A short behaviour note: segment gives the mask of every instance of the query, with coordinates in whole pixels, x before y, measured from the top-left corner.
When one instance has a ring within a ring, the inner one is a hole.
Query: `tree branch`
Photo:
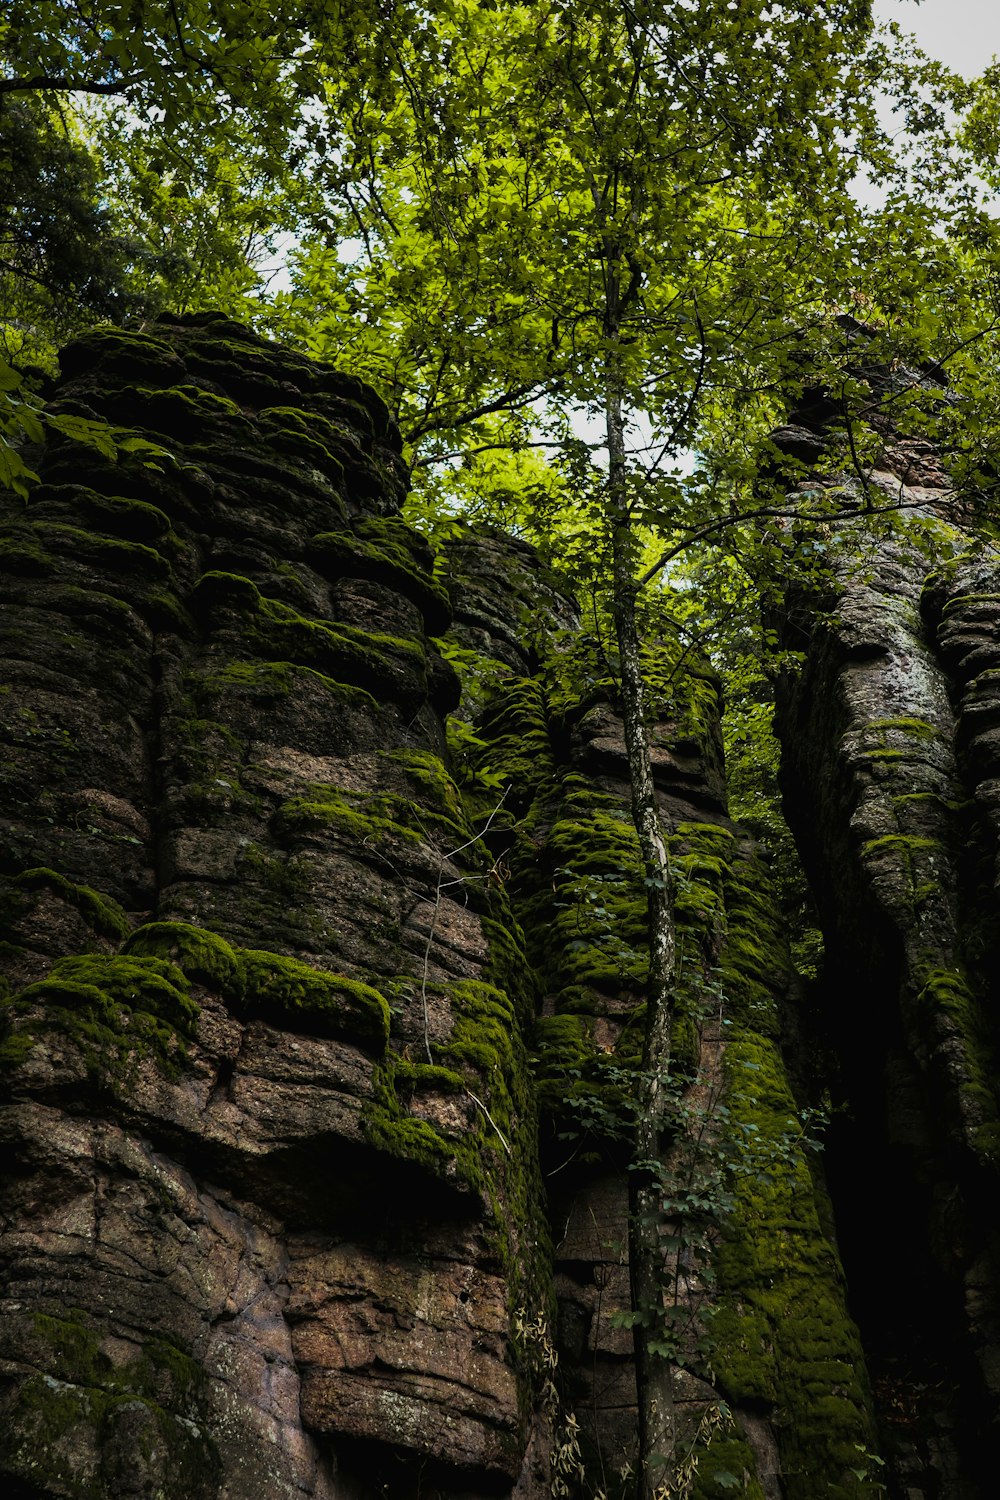
[[[142,73],[135,73],[107,83],[61,75],[38,74],[27,78],[0,79],[0,94],[17,92],[42,91],[67,93],[80,92],[110,96],[122,94],[141,79]]]

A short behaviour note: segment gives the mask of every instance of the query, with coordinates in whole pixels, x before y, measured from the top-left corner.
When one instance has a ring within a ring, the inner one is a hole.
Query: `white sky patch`
[[[267,258],[256,267],[264,280],[269,296],[280,292],[290,292],[292,287],[288,263],[290,254],[298,245],[297,237],[289,232],[277,237]]]
[[[872,0],[872,16],[877,25],[895,21],[903,32],[912,34],[923,52],[970,79],[980,75],[1000,54],[1000,7],[995,0]],[[861,172],[854,180],[850,191],[863,208],[878,209],[884,204],[888,188],[873,186]],[[905,154],[905,138],[888,96],[879,96],[876,105],[881,123]],[[1000,199],[975,175],[971,180],[983,189],[982,205],[996,216],[1000,211]],[[946,117],[950,127],[957,123],[956,117],[949,113]]]
[[[603,415],[592,412],[581,406],[569,413],[574,436],[593,446],[592,459],[597,468],[607,469],[607,450],[605,444],[606,429]],[[626,449],[629,455],[637,460],[638,465],[655,464],[660,457],[661,446],[656,443],[653,427],[644,413],[632,411],[629,415],[626,437]],[[673,456],[667,455],[666,467],[668,471],[687,475],[692,473],[697,463],[697,456],[692,450],[680,449]]]
[[[986,68],[1000,51],[1000,9],[995,0],[897,0],[873,0],[873,15],[877,22],[896,21],[904,31],[913,33],[924,51],[969,78],[976,76]]]

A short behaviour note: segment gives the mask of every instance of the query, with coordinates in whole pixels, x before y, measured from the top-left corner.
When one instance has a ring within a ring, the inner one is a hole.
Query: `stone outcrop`
[[[471,531],[440,558],[399,517],[406,484],[397,434],[371,391],[215,317],[95,334],[65,351],[56,412],[114,424],[118,457],[53,433],[28,505],[9,504],[1,543],[5,761],[0,789],[4,947],[0,1377],[0,1469],[9,1493],[33,1499],[363,1500],[368,1495],[624,1494],[636,1461],[627,1253],[630,1076],[640,1060],[646,963],[642,873],[632,824],[612,662],[562,586],[519,541]],[[877,1449],[862,1345],[847,1306],[827,1196],[786,1065],[794,981],[765,868],[726,811],[716,679],[659,645],[649,650],[655,780],[674,846],[682,961],[676,1017],[677,1121],[665,1180],[663,1348],[675,1367],[677,1450],[697,1460],[690,1494],[703,1500],[848,1500],[870,1493]],[[925,900],[936,962],[892,925],[899,902],[887,860],[918,838],[916,873],[963,767],[929,736],[885,727],[857,746],[904,752],[920,770],[919,796],[891,827],[873,794],[852,833],[853,791],[819,760],[801,768],[829,800],[830,860],[872,842],[885,952],[906,980],[972,960],[958,874]],[[955,1004],[930,1017],[915,994],[921,1065],[950,1112],[939,1150],[966,1170],[963,1204],[992,1168],[983,1064]],[[969,754],[985,754],[994,725],[985,685],[969,677]],[[828,924],[862,940],[872,898],[841,907],[835,891],[823,899]],[[940,605],[940,639],[973,640],[976,610]],[[943,732],[949,695],[931,673],[917,720]],[[940,1174],[920,1199],[937,1234],[948,1226]],[[931,1129],[904,1083],[898,1091],[907,1130]],[[981,1245],[968,1242],[960,1274],[989,1279]],[[821,755],[801,691],[802,755]],[[842,1047],[836,1087],[856,1088]]]
[[[58,410],[138,432],[165,451],[108,461],[70,441],[52,443],[29,508],[10,517],[4,539],[5,959],[13,995],[6,1013],[3,1469],[25,1494],[290,1496],[342,1494],[351,1467],[377,1483],[383,1466],[416,1462],[496,1489],[518,1482],[526,1446],[527,1401],[509,1347],[510,1308],[530,1294],[539,1238],[533,1103],[527,1091],[520,1021],[529,1004],[503,886],[480,878],[490,863],[445,766],[442,715],[458,698],[457,679],[428,640],[451,616],[425,544],[396,517],[406,479],[384,407],[357,383],[279,352],[217,319],[134,335],[102,334],[66,350]]]
[[[855,1314],[867,1346],[888,1472],[908,1499],[985,1497],[994,1486],[991,1436],[1000,1396],[1000,1239],[996,1209],[1000,1156],[995,985],[998,968],[996,898],[998,747],[998,578],[989,552],[979,556],[956,519],[939,458],[925,445],[889,438],[863,482],[902,508],[907,519],[877,540],[861,524],[848,532],[835,575],[819,591],[799,590],[783,622],[786,642],[805,655],[802,669],[786,678],[778,700],[785,803],[818,904],[827,960],[812,1031],[831,1087],[834,1115],[826,1156]],[[812,436],[813,457],[832,441],[832,417],[813,406],[791,423]]]

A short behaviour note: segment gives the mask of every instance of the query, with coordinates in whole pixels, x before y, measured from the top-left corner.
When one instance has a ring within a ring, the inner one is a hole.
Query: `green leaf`
[[[118,448],[111,428],[106,422],[64,413],[44,412],[44,419],[48,426],[70,439],[93,449],[112,462],[116,461],[118,454]]]
[[[31,485],[39,482],[39,476],[25,464],[18,453],[0,436],[0,487],[10,489],[26,499]]]

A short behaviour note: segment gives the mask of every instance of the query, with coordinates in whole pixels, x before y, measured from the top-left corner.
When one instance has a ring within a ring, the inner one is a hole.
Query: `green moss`
[[[865,732],[887,733],[894,732],[925,741],[938,737],[940,732],[936,727],[923,719],[908,717],[898,717],[871,721],[865,725]]]
[[[974,806],[973,799],[947,798],[935,791],[920,791],[893,795],[889,800],[894,807],[903,807],[913,804],[930,804],[949,812],[962,812]]]
[[[152,1015],[159,1016],[169,1024],[188,1034],[192,1032],[199,1010],[188,994],[186,981],[176,965],[159,959],[137,959],[127,955],[106,956],[88,955],[62,959],[53,969],[51,977],[24,991],[25,995],[44,990],[49,983],[57,980],[70,986],[97,986],[114,1001],[125,1004],[135,1004]]]
[[[48,550],[40,545],[34,534],[34,528],[27,526],[19,526],[16,531],[8,529],[5,535],[0,535],[0,571],[16,577],[44,577],[52,573],[58,565],[57,561]]]
[[[168,958],[184,970],[187,977],[214,989],[242,1013],[319,1035],[338,1035],[379,1051],[385,1047],[389,1026],[389,1008],[383,996],[370,986],[317,968],[290,957],[269,951],[235,948],[212,932],[180,922],[150,923],[133,933],[126,952]]]
[[[547,1108],[557,1111],[564,1099],[578,1091],[574,1087],[593,1058],[593,1019],[585,1015],[570,1013],[538,1018],[533,1029],[532,1040],[534,1072],[540,1100]]]
[[[507,788],[515,805],[524,806],[554,774],[555,764],[548,729],[548,713],[542,684],[534,678],[497,680],[496,663],[486,659],[494,672],[478,679],[458,652],[448,651],[448,658],[458,671],[467,703],[480,689],[487,700],[474,734],[461,720],[449,721],[449,749],[469,782],[479,778],[491,806],[495,806],[500,792]],[[475,653],[468,653],[477,664],[482,659]]]
[[[456,830],[466,830],[466,811],[462,793],[440,757],[430,751],[396,750],[382,753],[381,758],[390,764],[401,768],[423,804],[448,818]]]
[[[1000,595],[993,593],[981,593],[960,595],[949,598],[941,611],[941,620],[945,619],[958,611],[983,605],[994,605],[1000,601]],[[927,581],[928,586],[937,579],[939,575],[932,575]],[[995,611],[991,609],[989,618],[993,618]]]
[[[144,1056],[151,1056],[166,1074],[174,1075],[186,1057],[186,1042],[192,1038],[199,1008],[190,997],[185,977],[175,965],[160,958],[96,955],[60,959],[47,977],[2,1003],[5,1036],[0,1046],[0,1066],[11,1070],[23,1062],[28,1051],[24,1037],[30,1037],[33,1045],[51,1030],[65,1035],[79,1048],[93,1077],[110,1079]]]
[[[428,635],[438,636],[449,628],[452,612],[448,594],[431,573],[432,558],[423,540],[400,519],[368,517],[354,521],[352,530],[317,535],[310,542],[308,555],[311,562],[330,576],[368,579],[381,583],[408,598],[422,613]]]
[[[67,904],[75,908],[95,933],[103,937],[120,941],[126,937],[130,929],[124,911],[116,901],[86,886],[75,883],[53,870],[43,867],[36,867],[22,872],[11,881],[12,890],[26,892],[48,889]]]
[[[696,1449],[697,1465],[694,1482],[690,1492],[690,1500],[733,1500],[734,1495],[743,1500],[767,1500],[766,1493],[756,1475],[756,1458],[748,1443],[738,1435],[727,1433],[716,1433],[707,1447]]]
[[[471,980],[450,984],[445,992],[454,1021],[448,1040],[433,1047],[434,1063],[415,1063],[390,1052],[376,1072],[374,1099],[363,1109],[363,1128],[371,1145],[417,1174],[425,1173],[480,1200],[489,1230],[489,1238],[508,1285],[511,1309],[535,1305],[545,1273],[541,1262],[546,1239],[540,1213],[541,1201],[534,1102],[529,1088],[526,1057],[515,1015],[516,1003],[506,991],[488,982]],[[467,1103],[462,1124],[439,1128],[409,1112],[427,1094],[465,1095]],[[440,986],[430,986],[436,1003]]]
[[[157,1488],[157,1494],[182,1494],[194,1500],[206,1500],[217,1491],[220,1469],[217,1451],[204,1426],[207,1380],[203,1369],[180,1349],[160,1338],[149,1339],[136,1359],[117,1366],[101,1350],[100,1340],[84,1314],[71,1310],[65,1316],[34,1315],[29,1333],[41,1371],[13,1384],[0,1443],[0,1461],[6,1474],[31,1485],[39,1480],[74,1500],[101,1500],[118,1487],[122,1474],[105,1468],[108,1457],[120,1451],[122,1437],[127,1438],[131,1460]]]
[[[630,822],[600,806],[577,805],[570,797],[560,810],[570,814],[553,820],[545,836],[543,859],[528,845],[524,852],[532,877],[515,891],[517,908],[543,988],[556,996],[556,1010],[562,1010],[561,993],[570,990],[576,997],[583,988],[605,995],[606,999],[641,990],[648,968],[646,945],[647,920],[636,837]]]
[[[123,540],[143,544],[168,557],[176,555],[181,550],[181,544],[166,513],[153,504],[126,496],[104,494],[76,485],[46,486],[45,500],[64,503],[67,512],[79,513],[88,523]]]
[[[438,812],[424,801],[416,801],[390,792],[365,794],[343,791],[326,784],[318,784],[284,802],[274,816],[273,827],[280,836],[303,835],[328,831],[340,833],[359,845],[373,849],[383,842],[401,842],[411,845],[429,843],[440,848],[443,854],[462,845],[470,845],[464,852],[469,859],[473,859],[478,849],[464,822],[459,824],[451,814],[460,810],[449,807],[449,813]]]
[[[193,434],[220,420],[237,432],[250,430],[250,423],[234,400],[228,397],[192,384],[182,384],[159,390],[137,386],[129,392],[130,417],[135,427],[147,434],[157,434],[190,443]]]
[[[84,1312],[70,1308],[64,1315],[56,1316],[40,1312],[31,1314],[31,1329],[43,1347],[45,1371],[66,1384],[100,1388],[110,1392],[155,1399],[173,1411],[186,1411],[194,1415],[193,1405],[201,1398],[208,1381],[204,1369],[178,1346],[157,1336],[144,1340],[140,1354],[124,1365],[115,1365],[102,1350],[100,1339]]]
[[[450,1140],[426,1121],[406,1116],[394,1099],[395,1108],[383,1102],[366,1105],[363,1116],[363,1126],[366,1138],[376,1150],[392,1158],[424,1169],[437,1178],[478,1189],[480,1183],[480,1175],[467,1149],[461,1149],[458,1142]]]
[[[345,429],[339,428],[317,412],[309,412],[286,406],[274,406],[262,410],[258,415],[258,425],[270,449],[304,461],[318,468],[328,480],[337,485],[343,482],[344,467],[338,454],[346,443],[353,446],[356,440]]]
[[[940,850],[941,846],[940,841],[932,838],[901,834],[890,834],[866,841],[861,845],[860,852],[863,858],[882,853],[894,853],[906,856],[917,851],[936,849]]]
[[[440,1049],[441,1055],[455,1062],[467,1062],[484,1077],[502,1079],[508,1093],[513,1081],[516,1022],[513,1003],[506,992],[486,982],[469,980],[454,985],[450,991],[454,1021],[450,1040]]]
[[[732,1028],[725,1059],[730,1085],[727,1098],[733,1140],[740,1143],[733,1159],[733,1211],[716,1258],[720,1292],[711,1324],[713,1366],[721,1392],[734,1404],[764,1400],[772,1403],[788,1500],[850,1500],[867,1492],[854,1471],[859,1450],[876,1447],[869,1398],[863,1379],[864,1360],[857,1331],[847,1315],[837,1260],[820,1222],[799,1119],[779,1054],[772,1043],[743,1028]]]
[[[272,919],[277,916],[276,907],[279,902],[291,910],[302,906],[309,891],[312,877],[308,864],[293,854],[277,853],[269,846],[249,843],[241,847],[237,860],[237,873],[246,888],[253,888],[253,898],[247,889],[243,903],[245,919],[251,910],[249,902],[253,899],[260,903],[256,909],[259,914],[267,913]]]
[[[256,950],[243,950],[240,956],[245,976],[245,1004],[248,1011],[284,1025],[296,1023],[313,1034],[328,1034],[346,1037],[358,1043],[383,1051],[388,1037],[390,1017],[388,1004],[380,993],[368,985],[314,968],[297,960],[277,954]]]
[[[191,593],[190,607],[201,619],[213,622],[225,622],[227,616],[238,616],[241,642],[263,659],[306,666],[335,681],[366,688],[377,682],[387,697],[418,707],[423,703],[426,691],[425,657],[421,645],[411,640],[312,620],[280,601],[265,597],[249,579],[217,570],[204,573]]]
[[[176,366],[176,357],[169,344],[144,332],[104,327],[88,331],[84,337],[69,347],[74,356],[81,347],[85,350],[88,368],[92,362],[101,361],[105,371],[111,368],[124,369],[130,373],[137,368],[147,366],[159,370]]]
[[[944,852],[941,842],[937,839],[905,834],[890,834],[863,842],[859,851],[862,859],[868,863],[879,880],[881,899],[914,912],[936,892],[940,895],[939,861]]]
[[[233,662],[202,675],[193,686],[203,694],[223,696],[233,693],[252,698],[275,699],[287,697],[299,687],[317,685],[343,702],[363,712],[378,710],[377,700],[362,688],[337,681],[329,676],[296,662],[295,661],[243,661]]]
[[[395,1086],[398,1094],[405,1097],[431,1092],[457,1094],[465,1091],[466,1083],[464,1077],[454,1070],[433,1064],[413,1063],[401,1057],[395,1060],[393,1073]]]
[[[159,958],[171,961],[190,979],[216,990],[227,999],[238,1001],[244,999],[246,980],[238,952],[226,940],[207,930],[181,922],[153,922],[138,928],[131,936],[124,950],[126,954],[144,958]]]
[[[280,836],[304,834],[328,830],[340,832],[359,844],[376,844],[384,839],[399,839],[416,845],[422,841],[419,831],[385,815],[390,806],[401,807],[401,800],[384,796],[372,797],[342,792],[325,784],[319,784],[302,793],[285,801],[278,810],[273,821],[274,830]]]
[[[196,613],[209,615],[218,609],[223,608],[233,611],[245,610],[251,613],[257,613],[263,602],[259,589],[252,581],[240,575],[221,570],[211,570],[201,575],[192,592],[190,603]]]
[[[69,557],[75,562],[88,564],[99,570],[107,569],[125,574],[128,578],[160,583],[170,577],[170,564],[156,548],[140,542],[105,536],[70,525],[36,520],[33,529],[46,546],[58,556]]]
[[[46,588],[46,610],[54,613],[87,620],[88,624],[97,621],[106,627],[110,636],[115,632],[127,632],[126,638],[135,636],[134,609],[129,602],[105,591],[105,587],[97,588],[81,588],[73,585]],[[108,582],[102,579],[102,586]]]
[[[670,841],[671,868],[674,874],[678,945],[678,972],[677,1011],[690,1025],[700,1021],[708,997],[724,1005],[727,1019],[748,1023],[761,1035],[776,1036],[779,1026],[776,997],[782,993],[790,978],[790,962],[782,926],[766,872],[731,830],[712,823],[681,823]],[[689,1052],[696,1038],[689,1035],[686,1042]]]
[[[1000,1161],[1000,1105],[995,1084],[996,1075],[988,1025],[964,972],[957,967],[945,968],[938,966],[929,955],[926,966],[918,970],[916,1004],[924,1029],[930,1031],[930,1044],[940,1046],[941,1029],[946,1029],[960,1044],[962,1059],[952,1058],[948,1068],[960,1070],[958,1093],[962,1115],[961,1125],[979,1159],[991,1167]]]
[[[113,1366],[100,1349],[100,1341],[81,1312],[70,1309],[66,1317],[56,1317],[41,1313],[34,1313],[31,1318],[33,1330],[48,1347],[47,1370],[59,1379],[72,1384],[91,1386],[102,1385],[113,1376]]]
[[[235,690],[242,690],[263,698],[279,698],[288,696],[293,686],[296,668],[293,663],[272,661],[230,662],[225,666],[205,674],[198,683],[208,693],[223,693]]]

